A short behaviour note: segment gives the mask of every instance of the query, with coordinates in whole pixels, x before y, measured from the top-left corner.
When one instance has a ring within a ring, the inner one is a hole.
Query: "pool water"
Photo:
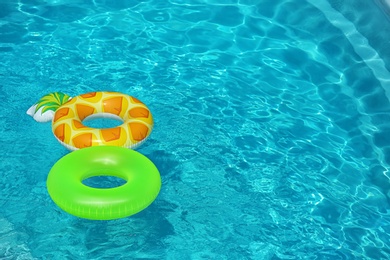
[[[0,168],[0,259],[390,259],[390,240],[390,72],[390,9],[386,1],[348,0],[185,0],[120,0],[13,0],[0,2],[0,79],[1,115],[0,134],[2,148]],[[152,135],[138,150],[154,162],[161,173],[162,189],[154,203],[142,212],[127,218],[110,221],[92,221],[78,218],[61,211],[51,200],[46,189],[46,178],[52,166],[69,151],[58,143],[52,133],[50,124],[37,123],[24,112],[41,97],[50,92],[59,91],[75,96],[92,91],[119,91],[139,98],[151,109],[156,123]]]

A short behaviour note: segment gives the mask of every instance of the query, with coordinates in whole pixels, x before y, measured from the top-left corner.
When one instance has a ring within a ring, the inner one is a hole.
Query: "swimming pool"
[[[0,127],[2,150],[0,184],[0,259],[317,259],[390,259],[389,173],[390,155],[390,83],[389,79],[390,53],[388,37],[390,30],[389,9],[385,1],[287,0],[171,0],[166,3],[156,0],[141,1],[67,0],[19,0],[0,3],[0,49],[1,123]],[[56,161],[69,152],[55,140],[49,124],[38,124],[25,114],[27,108],[48,92],[61,91],[73,96],[88,92],[105,90],[121,91],[141,99],[153,112],[155,125],[152,135],[138,150],[156,164],[162,176],[162,189],[155,202],[145,210],[131,217],[112,221],[92,221],[76,218],[60,210],[51,200],[46,189],[47,174]]]

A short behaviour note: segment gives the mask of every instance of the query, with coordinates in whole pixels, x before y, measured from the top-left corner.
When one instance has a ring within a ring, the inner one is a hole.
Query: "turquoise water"
[[[58,0],[0,1],[0,81],[1,115],[0,134],[2,148],[0,170],[0,259],[364,259],[390,259],[390,183],[389,179],[390,151],[390,50],[388,46],[390,31],[389,7],[383,1],[349,0],[344,1],[328,0],[192,0],[148,1]],[[136,97],[149,106],[155,118],[154,132],[138,150],[152,160],[160,171],[163,183],[159,196],[151,206],[132,217],[111,221],[92,221],[76,218],[60,210],[51,200],[46,189],[46,178],[53,164],[69,152],[55,140],[49,124],[40,124],[25,114],[26,110],[42,96],[50,92],[61,91],[72,96],[102,90],[120,91]]]

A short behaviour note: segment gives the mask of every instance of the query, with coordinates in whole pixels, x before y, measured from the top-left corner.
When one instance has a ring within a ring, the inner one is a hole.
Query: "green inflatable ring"
[[[161,183],[161,179],[158,170],[152,162],[145,156],[133,150],[121,147],[109,146],[98,146],[81,149],[68,154],[59,160],[52,168],[48,176],[47,183],[48,192],[53,201],[63,210],[73,215],[87,219],[100,220],[107,220],[125,217],[132,215],[141,211],[150,205],[155,199],[160,191]],[[124,179],[126,183],[118,187],[110,188],[96,188],[90,187],[82,183],[83,180],[96,176],[112,176]]]

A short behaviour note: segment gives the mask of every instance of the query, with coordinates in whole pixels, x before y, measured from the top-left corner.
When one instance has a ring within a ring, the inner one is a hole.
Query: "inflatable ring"
[[[160,175],[154,164],[146,157],[138,152],[120,147],[108,146],[100,146],[82,149],[68,154],[59,160],[52,168],[47,179],[47,186],[48,192],[53,201],[63,210],[73,215],[87,219],[100,220],[107,220],[120,218],[129,216],[141,211],[150,205],[155,199],[160,191],[161,183]],[[82,183],[83,180],[95,176],[112,176],[124,179],[126,183],[118,187],[112,188],[96,188],[90,187]]]
[[[74,97],[60,106],[55,112],[52,123],[52,130],[56,138],[66,147],[71,150],[94,146],[109,145],[130,148],[135,148],[145,141],[152,131],[153,125],[153,117],[148,107],[136,98],[117,92],[93,92]],[[116,127],[103,129],[89,127],[83,124],[83,120],[95,117],[110,117],[124,121],[121,125]]]

